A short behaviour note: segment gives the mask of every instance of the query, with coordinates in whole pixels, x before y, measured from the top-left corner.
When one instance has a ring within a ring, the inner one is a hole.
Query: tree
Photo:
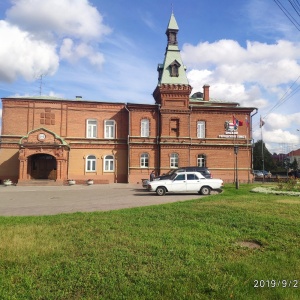
[[[295,157],[294,160],[290,165],[290,168],[294,170],[294,171],[298,170],[298,163]]]
[[[264,164],[264,169],[270,171],[274,170],[276,167],[276,165],[273,159],[272,155],[268,150],[262,140],[258,140],[254,145],[253,150],[253,169],[258,170],[263,170],[263,166]]]

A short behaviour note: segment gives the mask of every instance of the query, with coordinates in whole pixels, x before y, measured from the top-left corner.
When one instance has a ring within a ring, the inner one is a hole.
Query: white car
[[[156,192],[157,195],[162,196],[166,193],[189,193],[196,192],[203,195],[209,195],[212,190],[220,190],[223,186],[223,180],[219,179],[213,179],[205,178],[201,173],[197,172],[184,172],[175,174],[173,174],[170,179],[149,182],[148,186],[148,190],[152,192]]]

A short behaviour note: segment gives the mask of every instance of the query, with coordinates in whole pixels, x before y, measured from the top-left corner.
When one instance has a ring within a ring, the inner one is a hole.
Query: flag
[[[249,128],[249,123],[250,123],[247,116],[246,116],[245,120],[247,128],[248,126]]]
[[[234,130],[236,130],[238,126],[238,121],[233,114],[233,126]]]
[[[266,123],[263,121],[261,117],[260,118],[260,128]]]
[[[239,119],[235,118],[234,114],[233,117],[233,123],[234,129],[237,129],[238,126],[243,126],[243,122],[238,120]]]

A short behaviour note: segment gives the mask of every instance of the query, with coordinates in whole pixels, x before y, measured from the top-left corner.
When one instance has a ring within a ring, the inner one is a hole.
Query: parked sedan
[[[166,193],[198,193],[204,195],[209,195],[212,190],[220,190],[223,186],[223,180],[219,179],[209,179],[204,177],[201,173],[197,172],[183,172],[181,173],[174,173],[170,179],[149,182],[148,186],[148,190],[152,192],[156,192],[157,195],[162,196]]]
[[[262,173],[264,177],[270,178],[272,175],[270,171],[262,170],[261,173]]]
[[[264,173],[263,175],[262,171],[258,170],[253,170],[253,175],[256,177],[264,177]]]

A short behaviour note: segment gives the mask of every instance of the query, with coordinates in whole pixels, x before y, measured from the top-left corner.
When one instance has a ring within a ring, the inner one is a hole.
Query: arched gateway
[[[69,147],[65,141],[54,133],[44,128],[40,128],[29,132],[26,136],[22,137],[19,143],[19,162],[20,160],[19,178],[18,182],[24,182],[36,179],[54,180],[63,183],[63,181],[67,179],[67,167]]]
[[[57,162],[55,157],[51,155],[47,154],[34,154],[29,157],[28,158],[28,172],[29,176],[33,179],[47,179],[56,180],[57,178]]]

